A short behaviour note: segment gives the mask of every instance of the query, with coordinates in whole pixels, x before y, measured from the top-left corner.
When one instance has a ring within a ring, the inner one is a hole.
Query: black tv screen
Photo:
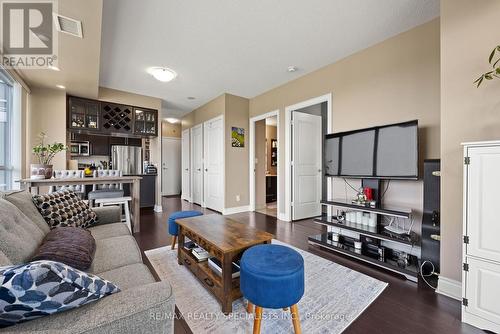
[[[375,127],[345,132],[330,134],[326,136],[325,145],[325,168],[327,176],[349,177],[356,178],[405,179],[418,179],[418,120],[408,122]]]

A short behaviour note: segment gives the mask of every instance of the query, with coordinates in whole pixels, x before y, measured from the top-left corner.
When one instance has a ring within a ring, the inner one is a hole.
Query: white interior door
[[[191,152],[192,188],[191,186],[192,201],[197,204],[204,206],[203,193],[203,128],[201,124],[196,126],[191,129]]]
[[[177,138],[168,138],[164,137],[162,140],[162,195],[179,195],[181,192],[181,139]]]
[[[321,215],[321,195],[322,191],[321,186],[322,142],[321,138],[322,134],[322,120],[320,116],[313,115],[297,112],[293,112],[292,129],[292,220],[304,219]]]
[[[182,194],[181,198],[188,201],[191,201],[191,187],[190,183],[191,179],[190,164],[190,131],[191,130],[187,129],[182,132],[182,190]]]
[[[495,146],[491,147],[475,147],[467,149],[470,160],[468,167],[467,184],[469,195],[467,198],[467,234],[469,237],[469,242],[466,246],[467,255],[474,256],[500,262],[500,242],[497,241],[500,234],[500,225],[498,221],[498,202],[497,198],[500,181],[500,146]]]
[[[224,207],[224,181],[223,177],[224,159],[224,137],[223,120],[222,116],[204,123],[204,198],[206,207],[217,211],[222,212]]]

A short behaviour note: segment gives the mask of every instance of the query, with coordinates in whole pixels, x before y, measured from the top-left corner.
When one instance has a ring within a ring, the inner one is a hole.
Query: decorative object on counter
[[[276,139],[271,139],[271,166],[272,166],[276,167],[278,164],[278,144]]]
[[[233,127],[232,126],[231,139],[232,147],[239,147],[243,148],[245,146],[244,129],[245,128]]]
[[[102,169],[108,169],[108,162],[103,160],[101,160],[100,163],[102,167]]]
[[[50,163],[57,153],[61,152],[66,150],[68,148],[62,143],[55,142],[52,144],[44,144],[47,136],[43,131],[39,135],[40,143],[32,148],[32,152],[36,157],[38,161],[38,164],[31,164],[30,169],[30,177],[33,179],[51,179],[53,171],[53,165]]]

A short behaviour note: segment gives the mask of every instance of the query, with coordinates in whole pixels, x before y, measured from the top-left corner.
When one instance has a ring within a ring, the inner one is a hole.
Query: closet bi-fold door
[[[192,184],[191,189],[192,202],[193,202],[199,205],[204,206],[203,195],[203,127],[201,124],[196,126],[191,129],[191,168],[192,174],[191,180]]]
[[[224,129],[222,116],[221,116],[204,123],[203,129],[204,133],[204,199],[206,207],[217,211],[222,212],[224,208],[224,139]]]
[[[187,129],[182,132],[182,192],[182,199],[189,201],[191,201],[191,172],[190,159],[190,129]]]

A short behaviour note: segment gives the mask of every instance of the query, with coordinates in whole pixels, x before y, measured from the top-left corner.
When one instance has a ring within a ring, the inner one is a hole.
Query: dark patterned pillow
[[[83,201],[77,194],[69,190],[63,190],[43,195],[35,195],[33,198],[33,202],[51,229],[58,227],[62,227],[69,226],[87,228],[97,223],[97,216],[95,212],[89,208],[88,204]]]
[[[0,267],[0,328],[9,326],[48,315],[72,309],[100,299],[121,290],[112,283],[97,276],[91,275],[54,261],[36,261],[27,264],[4,267]]]

